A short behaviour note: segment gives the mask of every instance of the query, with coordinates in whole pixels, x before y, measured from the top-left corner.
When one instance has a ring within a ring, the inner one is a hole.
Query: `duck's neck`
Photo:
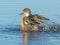
[[[26,17],[28,17],[32,14],[25,14]]]

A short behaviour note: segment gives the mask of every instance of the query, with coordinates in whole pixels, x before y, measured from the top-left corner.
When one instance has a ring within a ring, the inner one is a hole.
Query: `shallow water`
[[[20,32],[20,29],[16,27],[20,27],[18,26],[14,26],[14,28],[10,26],[11,27],[8,27],[0,28],[0,45],[58,45],[56,44],[60,45],[60,32]]]

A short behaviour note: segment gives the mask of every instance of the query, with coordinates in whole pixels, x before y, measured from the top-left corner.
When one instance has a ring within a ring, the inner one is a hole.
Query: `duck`
[[[44,22],[41,20],[49,20],[49,19],[43,16],[41,16],[37,14],[33,14],[31,13],[31,9],[27,8],[24,8],[22,12],[21,14],[20,12],[20,15],[24,15],[23,19],[22,17],[21,26],[23,31],[34,31],[32,30],[37,31],[41,31],[42,30],[41,26],[38,26],[42,23]]]

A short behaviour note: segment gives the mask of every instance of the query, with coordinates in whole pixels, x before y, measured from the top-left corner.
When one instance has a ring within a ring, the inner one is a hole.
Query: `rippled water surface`
[[[21,32],[20,29],[15,27],[16,28],[11,27],[7,28],[7,27],[3,28],[0,28],[0,45],[58,45],[56,44],[60,45],[60,32]]]
[[[60,31],[59,33],[60,29],[60,0],[0,0],[0,45],[60,45]],[[45,30],[48,31],[47,30],[51,32],[48,32],[20,32],[21,27],[20,26],[21,23],[20,23],[23,16],[24,15],[19,16],[19,15],[22,11],[24,8],[30,8],[32,12],[32,14],[37,14],[41,15],[50,19],[50,20],[45,22],[44,20],[44,26],[43,24],[44,30],[45,31]],[[56,31],[58,32],[55,32]]]

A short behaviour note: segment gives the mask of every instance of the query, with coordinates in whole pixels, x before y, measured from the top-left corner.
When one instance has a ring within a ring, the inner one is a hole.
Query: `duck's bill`
[[[18,15],[23,15],[25,13],[21,13]]]

